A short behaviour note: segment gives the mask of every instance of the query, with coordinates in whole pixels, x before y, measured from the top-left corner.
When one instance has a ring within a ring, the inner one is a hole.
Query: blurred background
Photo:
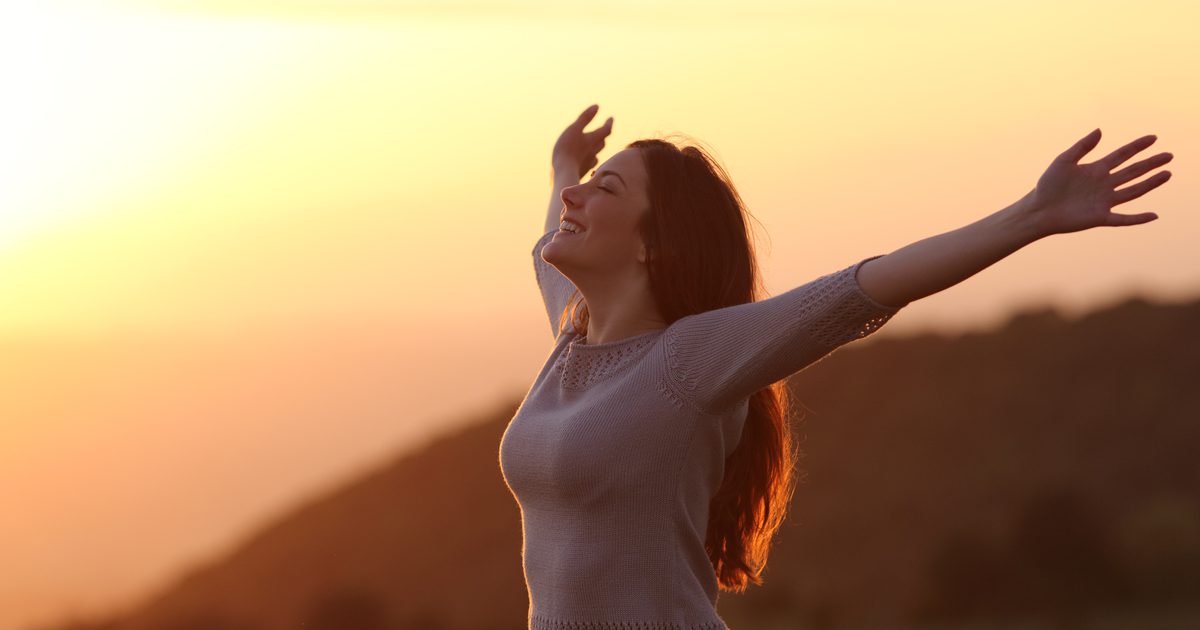
[[[1124,627],[1200,627],[1200,556],[1199,375],[1200,223],[1191,157],[1197,146],[1197,8],[1186,1],[913,1],[427,2],[396,0],[45,0],[0,7],[0,530],[0,628],[522,628],[528,603],[520,567],[520,514],[499,473],[498,438],[552,346],[529,255],[542,230],[550,187],[550,151],[561,129],[593,102],[615,122],[600,162],[634,139],[681,132],[708,145],[727,168],[754,217],[766,283],[772,295],[859,260],[973,222],[1023,197],[1053,158],[1097,126],[1104,135],[1087,163],[1146,133],[1159,140],[1134,160],[1170,150],[1172,180],[1116,212],[1160,214],[1148,225],[1096,229],[1041,240],[963,283],[910,305],[883,329],[791,379],[807,408],[807,471],[762,587],[720,597],[719,611],[734,628],[902,627]]]

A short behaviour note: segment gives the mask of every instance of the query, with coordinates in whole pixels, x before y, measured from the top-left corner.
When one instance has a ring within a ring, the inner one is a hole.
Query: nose
[[[578,185],[568,186],[563,188],[560,195],[563,202],[570,207],[577,206],[579,198],[578,195],[578,191],[582,184],[576,184]]]

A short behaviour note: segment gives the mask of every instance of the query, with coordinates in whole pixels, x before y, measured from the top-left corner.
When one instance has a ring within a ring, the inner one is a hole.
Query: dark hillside
[[[1160,306],[1134,299],[1069,322],[1049,311],[1022,314],[997,331],[949,338],[930,335],[898,340],[870,339],[844,347],[790,380],[806,412],[801,422],[804,476],[764,577],[767,584],[741,595],[721,594],[718,608],[733,628],[912,627],[964,618],[1054,618],[1066,627],[1082,613],[1165,609],[1200,600],[1200,303]],[[67,628],[198,630],[523,628],[528,604],[521,569],[519,512],[499,473],[498,442],[523,393],[468,430],[448,436],[271,522],[226,555],[188,571],[122,620]]]

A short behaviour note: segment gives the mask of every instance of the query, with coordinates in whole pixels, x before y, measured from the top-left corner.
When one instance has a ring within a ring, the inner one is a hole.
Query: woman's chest
[[[695,421],[655,391],[658,375],[653,370],[631,369],[612,374],[581,389],[563,387],[554,369],[531,390],[507,428],[502,439],[501,461],[506,479],[519,497],[523,493],[589,502],[606,500],[631,493],[659,493],[663,486],[672,483],[691,436]]]

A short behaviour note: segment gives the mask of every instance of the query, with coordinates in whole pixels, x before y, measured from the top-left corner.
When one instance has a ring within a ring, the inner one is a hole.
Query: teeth
[[[577,224],[571,221],[567,220],[563,220],[560,224],[560,229],[568,231],[575,233],[581,232],[582,228]]]

